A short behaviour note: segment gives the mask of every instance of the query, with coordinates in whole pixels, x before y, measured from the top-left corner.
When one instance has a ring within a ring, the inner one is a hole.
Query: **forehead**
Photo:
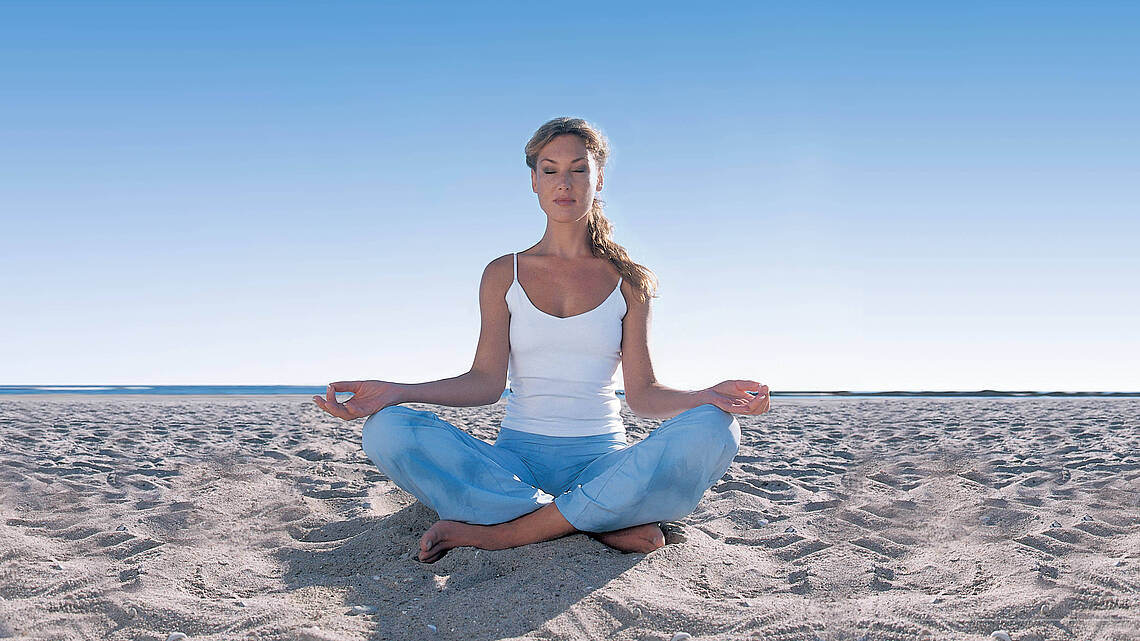
[[[539,162],[548,161],[564,163],[579,160],[592,161],[583,140],[579,136],[571,134],[563,134],[554,138],[543,147],[538,154]]]

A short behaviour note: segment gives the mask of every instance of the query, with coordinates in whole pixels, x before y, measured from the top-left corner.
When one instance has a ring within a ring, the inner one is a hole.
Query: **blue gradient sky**
[[[478,331],[477,285],[490,259],[532,245],[544,231],[544,216],[531,192],[521,149],[537,125],[560,114],[583,117],[601,125],[614,149],[603,194],[619,240],[661,279],[651,344],[659,379],[676,387],[703,387],[727,378],[756,378],[778,389],[941,389],[1140,390],[1140,253],[1140,53],[1135,41],[1137,3],[704,3],[512,3],[28,2],[0,6],[0,384],[320,384],[336,379],[373,378],[412,382],[452,376],[469,367]]]

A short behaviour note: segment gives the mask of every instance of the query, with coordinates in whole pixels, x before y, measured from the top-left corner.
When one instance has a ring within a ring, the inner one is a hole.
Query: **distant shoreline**
[[[198,395],[215,396],[251,395],[255,396],[324,394],[324,386],[267,385],[238,386],[234,385],[11,385],[0,387],[0,395],[153,395],[176,396]],[[1089,391],[1072,392],[1058,391],[1019,391],[986,389],[971,391],[890,390],[886,391],[808,390],[773,391],[773,397],[798,398],[1050,398],[1140,398],[1140,392],[1111,392]],[[624,396],[624,391],[618,390],[618,396]],[[504,390],[504,396],[509,395],[509,390]]]

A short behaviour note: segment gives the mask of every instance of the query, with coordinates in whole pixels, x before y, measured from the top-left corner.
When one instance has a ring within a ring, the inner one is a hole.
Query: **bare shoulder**
[[[628,280],[621,281],[621,291],[626,302],[627,309],[626,316],[643,317],[648,316],[650,305],[649,301],[642,301],[640,294]]]
[[[513,254],[506,254],[489,262],[483,273],[481,287],[495,293],[504,294],[514,280],[514,261]]]

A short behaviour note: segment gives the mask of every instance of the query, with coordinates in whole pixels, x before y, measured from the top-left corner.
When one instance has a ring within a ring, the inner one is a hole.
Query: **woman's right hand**
[[[326,387],[326,397],[314,396],[313,400],[321,409],[334,416],[346,420],[351,420],[371,415],[388,406],[398,404],[400,387],[398,384],[383,381],[369,380],[367,381],[353,381],[333,382]],[[349,392],[354,395],[343,403],[336,401],[335,392]]]

